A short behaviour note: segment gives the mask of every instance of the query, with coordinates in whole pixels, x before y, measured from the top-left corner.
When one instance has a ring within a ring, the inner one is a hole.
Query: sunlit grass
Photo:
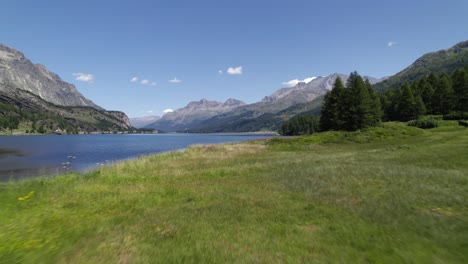
[[[0,184],[0,263],[33,262],[86,263],[180,262],[261,262],[354,263],[359,262],[400,263],[404,262],[427,263],[464,263],[468,261],[466,251],[468,236],[468,132],[462,127],[443,127],[427,131],[398,124],[387,124],[383,127],[353,133],[329,132],[302,138],[235,144],[196,146],[184,151],[146,157],[113,165],[84,175],[69,174],[51,179],[44,178]]]

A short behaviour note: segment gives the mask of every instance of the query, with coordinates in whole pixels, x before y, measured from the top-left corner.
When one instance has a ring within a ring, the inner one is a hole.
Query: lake
[[[238,142],[271,137],[271,135],[253,134],[130,134],[128,135],[68,135],[64,136],[52,135],[24,136],[0,136],[0,181],[12,180],[43,175],[52,175],[69,171],[86,171],[115,162],[145,155],[180,150],[196,144],[214,144],[232,142]]]

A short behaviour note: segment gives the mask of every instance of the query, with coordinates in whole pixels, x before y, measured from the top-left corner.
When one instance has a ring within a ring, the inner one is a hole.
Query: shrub
[[[468,121],[462,120],[460,120],[458,121],[459,125],[466,127],[468,127]]]
[[[439,121],[433,117],[431,116],[427,116],[429,117],[422,117],[418,119],[409,121],[407,124],[409,125],[407,126],[412,126],[420,128],[425,129],[435,128],[439,126]]]
[[[449,114],[445,115],[444,115],[443,119],[446,120],[468,120],[468,112],[450,112]]]

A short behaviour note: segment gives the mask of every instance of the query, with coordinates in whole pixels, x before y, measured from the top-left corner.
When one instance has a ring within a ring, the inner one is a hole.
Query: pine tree
[[[342,129],[344,123],[343,114],[343,105],[345,102],[343,101],[345,93],[346,92],[344,86],[340,77],[337,77],[334,84],[332,90],[325,95],[324,101],[321,112],[320,121],[320,127],[322,131],[333,130],[338,130]]]
[[[454,99],[454,109],[459,112],[468,112],[468,68],[467,70],[463,69],[460,69],[456,70],[452,77],[453,87],[454,92],[455,96],[453,97]]]
[[[374,121],[373,106],[372,99],[366,86],[363,80],[356,71],[350,74],[347,83],[347,92],[348,112],[345,126],[346,130],[352,131],[369,127],[375,125]]]
[[[371,98],[372,110],[372,121],[370,125],[374,126],[379,123],[380,123],[383,115],[382,105],[379,97],[374,90],[368,79],[366,79],[365,84],[368,90],[368,92]]]
[[[440,114],[444,115],[449,113],[452,108],[453,102],[453,95],[454,97],[452,86],[448,76],[446,75],[442,75],[438,82],[433,96],[432,102],[433,114]]]
[[[414,97],[415,103],[415,118],[418,118],[426,114],[427,111],[423,101],[420,95],[418,95]]]
[[[317,118],[309,115],[299,115],[301,116],[296,116],[287,121],[281,128],[279,132],[282,135],[292,136],[293,135],[307,135],[312,134],[317,131],[318,131],[319,122],[318,122]]]
[[[439,79],[440,79],[438,75],[435,72],[431,72],[427,78],[427,80],[431,86],[435,89],[439,83]]]
[[[432,98],[434,93],[434,89],[432,85],[431,85],[426,77],[423,77],[418,83],[418,89],[420,92],[421,98],[425,106],[427,114],[428,113],[432,113]]]
[[[400,89],[400,93],[401,93],[398,106],[399,118],[399,120],[404,121],[408,121],[417,117],[416,110],[416,105],[414,97],[412,92],[408,84],[404,84]]]

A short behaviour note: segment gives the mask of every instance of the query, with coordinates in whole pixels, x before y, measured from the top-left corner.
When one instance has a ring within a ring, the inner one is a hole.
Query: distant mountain
[[[443,72],[450,74],[457,69],[462,67],[468,64],[468,41],[464,41],[457,44],[451,48],[446,50],[442,50],[435,52],[428,53],[419,58],[411,65],[398,73],[375,85],[374,88],[378,91],[386,91],[386,90],[398,88],[405,83],[410,83],[423,77],[429,75],[432,71],[438,74],[445,73]]]
[[[203,126],[190,129],[186,132],[199,133],[216,133],[239,132],[278,131],[284,122],[297,115],[309,114],[310,115],[319,116],[322,103],[324,96],[322,95],[310,102],[296,104],[289,107],[276,113],[267,113],[259,114],[259,112],[251,111],[245,111],[236,116],[225,117],[228,114],[219,115],[209,119],[203,123]],[[253,118],[251,117],[257,115],[257,117]]]
[[[141,117],[129,118],[131,125],[136,128],[143,128],[155,122],[161,118],[160,116],[144,116],[146,117]]]
[[[20,52],[7,46],[0,44],[0,132],[20,126],[21,130],[30,132],[49,133],[56,130],[61,131],[66,130],[70,133],[87,132],[113,132],[127,130],[131,128],[128,117],[123,112],[113,111],[107,111],[92,102],[79,93],[73,85],[64,81],[57,75],[47,70],[45,66],[38,64],[34,64]]]
[[[277,105],[276,110],[284,109],[295,104],[308,102],[312,101],[318,97],[324,95],[328,91],[332,89],[334,83],[336,78],[339,77],[346,83],[347,78],[348,80],[348,75],[336,73],[327,76],[323,76],[314,78],[309,83],[301,82],[293,87],[287,88],[282,88],[278,90],[271,95],[264,98],[261,102],[268,103],[272,105]],[[378,83],[382,80],[371,77],[363,77],[368,80],[372,84]]]
[[[227,112],[245,105],[244,102],[234,99],[229,99],[225,102],[210,101],[206,99],[202,99],[198,101],[191,102],[183,108],[178,109],[173,112],[165,114],[162,118],[145,127],[148,128],[152,128],[167,132],[183,131],[196,126],[210,117]]]
[[[47,70],[46,66],[39,64],[34,64],[24,56],[24,54],[10,47],[0,44],[0,83],[5,84],[0,87],[0,91],[8,94],[12,92],[12,89],[19,89],[27,91],[38,96],[42,99],[55,105],[70,106],[87,106],[99,109],[103,109],[91,101],[78,92],[75,86],[64,81],[57,75]]]
[[[321,103],[316,103],[316,99],[320,100],[327,91],[332,89],[334,82],[338,76],[346,83],[349,76],[344,74],[335,73],[327,76],[317,77],[307,83],[301,82],[293,87],[279,89],[271,95],[265,97],[262,101],[237,108],[231,111],[214,116],[200,123],[196,126],[186,129],[191,132],[233,132],[270,131],[277,130],[282,123],[291,117],[291,113],[298,114],[305,111],[314,111],[314,109],[321,107]],[[382,80],[370,77],[363,77],[369,80],[372,85]]]

